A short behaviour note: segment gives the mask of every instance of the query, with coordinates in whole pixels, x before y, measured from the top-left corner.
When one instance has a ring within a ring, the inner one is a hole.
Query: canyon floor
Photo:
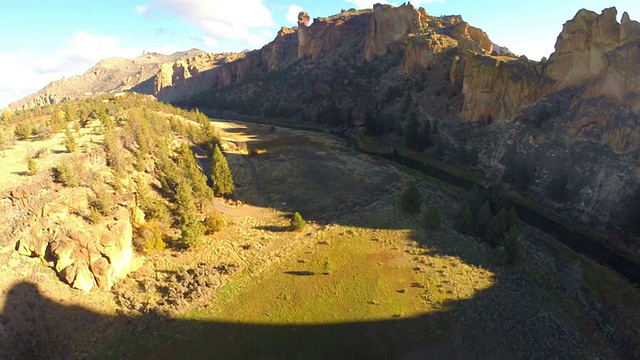
[[[21,324],[12,345],[42,356],[53,351],[71,358],[310,358],[505,358],[595,358],[610,355],[609,348],[582,319],[568,292],[549,282],[557,275],[533,273],[538,265],[564,278],[575,269],[561,248],[524,240],[526,265],[512,267],[500,264],[494,250],[451,229],[464,197],[429,179],[356,151],[327,134],[235,122],[215,122],[222,132],[227,156],[237,187],[232,201],[218,199],[216,207],[226,217],[228,228],[209,236],[205,244],[191,250],[172,249],[147,257],[139,270],[109,292],[72,290],[56,278],[54,271],[32,259],[18,257],[7,241],[2,250],[2,323]],[[427,202],[439,208],[443,223],[438,230],[424,230],[416,216],[403,214],[399,208],[398,195],[411,184],[416,184]],[[289,231],[289,217],[298,210],[308,222],[302,231]],[[544,237],[530,230],[528,240]],[[585,274],[594,265],[584,263]]]

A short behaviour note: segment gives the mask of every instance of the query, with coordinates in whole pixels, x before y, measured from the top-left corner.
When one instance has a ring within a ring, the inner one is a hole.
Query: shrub
[[[435,206],[427,205],[423,209],[421,216],[421,223],[424,228],[429,229],[436,229],[440,227],[441,222],[441,218],[438,210]]]
[[[78,145],[75,137],[67,127],[65,130],[65,135],[66,137],[64,141],[64,144],[68,152],[71,153],[76,152],[78,148]]]
[[[506,165],[505,170],[502,177],[503,181],[513,184],[517,190],[522,191],[528,190],[530,186],[533,182],[535,174],[535,168],[529,165],[527,160],[523,159],[522,161],[516,162],[513,160],[508,161]]]
[[[100,189],[95,191],[95,195],[89,204],[91,208],[95,210],[104,216],[111,216],[113,208],[115,204],[113,197],[113,194],[104,188]]]
[[[411,213],[416,214],[420,212],[421,203],[422,203],[421,195],[415,185],[412,185],[406,189],[402,194],[400,200],[400,206],[402,211],[406,213]]]
[[[219,213],[215,213],[208,216],[204,219],[203,223],[205,227],[207,233],[209,234],[221,231],[225,228],[227,224],[225,218]]]
[[[38,167],[36,160],[34,158],[30,158],[28,161],[28,171],[29,175],[33,175],[37,174],[39,170]]]
[[[160,222],[154,219],[152,219],[136,228],[135,233],[135,239],[136,247],[148,254],[162,251],[165,249],[166,245],[163,239],[163,233],[161,229]]]
[[[19,125],[15,127],[14,134],[16,139],[21,140],[26,140],[30,138],[33,133],[33,127],[27,124],[22,124],[24,125]]]
[[[299,212],[295,212],[291,220],[290,221],[290,226],[292,230],[302,230],[306,225],[306,223]]]
[[[323,264],[323,274],[328,275],[330,275],[333,269],[333,265],[330,260],[326,260]]]
[[[62,184],[68,187],[75,187],[79,186],[79,178],[78,174],[70,165],[66,164],[59,164],[52,169],[54,181]]]
[[[457,149],[456,156],[457,161],[461,163],[462,165],[466,165],[477,166],[479,163],[478,149],[474,148],[469,148],[462,146]]]

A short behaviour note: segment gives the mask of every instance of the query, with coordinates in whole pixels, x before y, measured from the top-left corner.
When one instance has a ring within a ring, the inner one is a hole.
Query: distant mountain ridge
[[[149,52],[132,59],[118,57],[103,59],[83,74],[61,79],[50,83],[40,90],[24,98],[10,104],[8,108],[12,110],[26,109],[89,96],[115,92],[126,91],[148,80],[155,75],[163,63],[172,63],[177,61],[194,57],[206,53],[198,49],[192,49],[187,51],[178,52],[168,55]],[[152,87],[145,92],[145,88],[141,87],[138,92],[151,93]]]

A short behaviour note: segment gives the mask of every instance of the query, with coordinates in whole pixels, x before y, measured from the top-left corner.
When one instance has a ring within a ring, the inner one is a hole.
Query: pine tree
[[[222,153],[218,145],[215,145],[211,165],[211,173],[214,193],[218,196],[230,195],[235,189],[231,171],[229,167],[226,159]]]
[[[205,226],[198,220],[196,207],[194,201],[194,195],[191,186],[186,182],[180,182],[176,189],[176,211],[179,217],[178,224],[180,228],[182,239],[187,246],[192,247],[198,244],[201,240],[205,233]]]
[[[67,128],[69,127],[65,128],[65,134],[66,138],[64,143],[67,150],[71,153],[76,152],[78,148],[78,145],[75,137],[71,132],[69,128]]]
[[[292,230],[301,230],[305,227],[306,223],[299,212],[295,212],[291,220],[290,221],[290,226]]]
[[[400,205],[403,212],[416,214],[420,212],[420,209],[422,204],[422,200],[421,195],[419,191],[415,185],[412,185],[406,189],[402,194],[400,198]]]

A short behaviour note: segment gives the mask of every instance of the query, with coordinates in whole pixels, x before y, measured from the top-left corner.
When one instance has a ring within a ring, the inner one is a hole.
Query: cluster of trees
[[[147,222],[136,233],[145,251],[156,251],[164,248],[164,236],[171,227],[177,227],[181,234],[180,240],[186,247],[197,245],[206,233],[220,231],[226,224],[223,216],[212,209],[214,196],[226,196],[232,194],[235,188],[229,166],[219,147],[220,139],[219,135],[206,116],[198,111],[188,111],[158,102],[148,97],[133,94],[125,98],[104,102],[99,98],[67,102],[57,105],[16,113],[11,118],[11,124],[3,124],[3,136],[8,126],[13,126],[11,131],[17,138],[28,139],[33,137],[34,129],[45,128],[52,133],[64,131],[65,135],[63,144],[72,155],[72,161],[58,164],[52,169],[54,180],[68,187],[86,186],[91,189],[89,202],[90,212],[86,217],[90,222],[98,222],[102,216],[109,215],[117,202],[118,196],[134,190],[119,179],[133,177],[138,206],[144,211]],[[77,135],[81,128],[94,121],[98,122],[104,133],[103,147],[106,164],[114,173],[112,180],[107,180],[85,164],[86,157],[96,155],[100,147],[82,146],[94,154],[84,154],[80,152]],[[191,147],[199,147],[201,155],[211,157],[204,163],[199,163]],[[35,160],[29,159],[30,171],[37,172]],[[201,169],[211,165],[211,180]],[[36,114],[46,120],[36,123],[33,118]],[[151,186],[156,180],[160,186]]]
[[[424,228],[431,229],[436,229],[440,227],[441,219],[438,208],[432,204],[424,203],[421,193],[415,185],[411,185],[400,195],[400,207],[403,212],[411,214],[419,214],[421,224]]]
[[[468,203],[457,216],[455,224],[456,229],[461,233],[472,236],[484,242],[497,249],[500,257],[506,263],[512,265],[516,264],[522,255],[520,236],[520,230],[521,224],[514,209],[508,209],[506,198],[503,189],[495,186],[485,190],[474,187],[471,192]]]

